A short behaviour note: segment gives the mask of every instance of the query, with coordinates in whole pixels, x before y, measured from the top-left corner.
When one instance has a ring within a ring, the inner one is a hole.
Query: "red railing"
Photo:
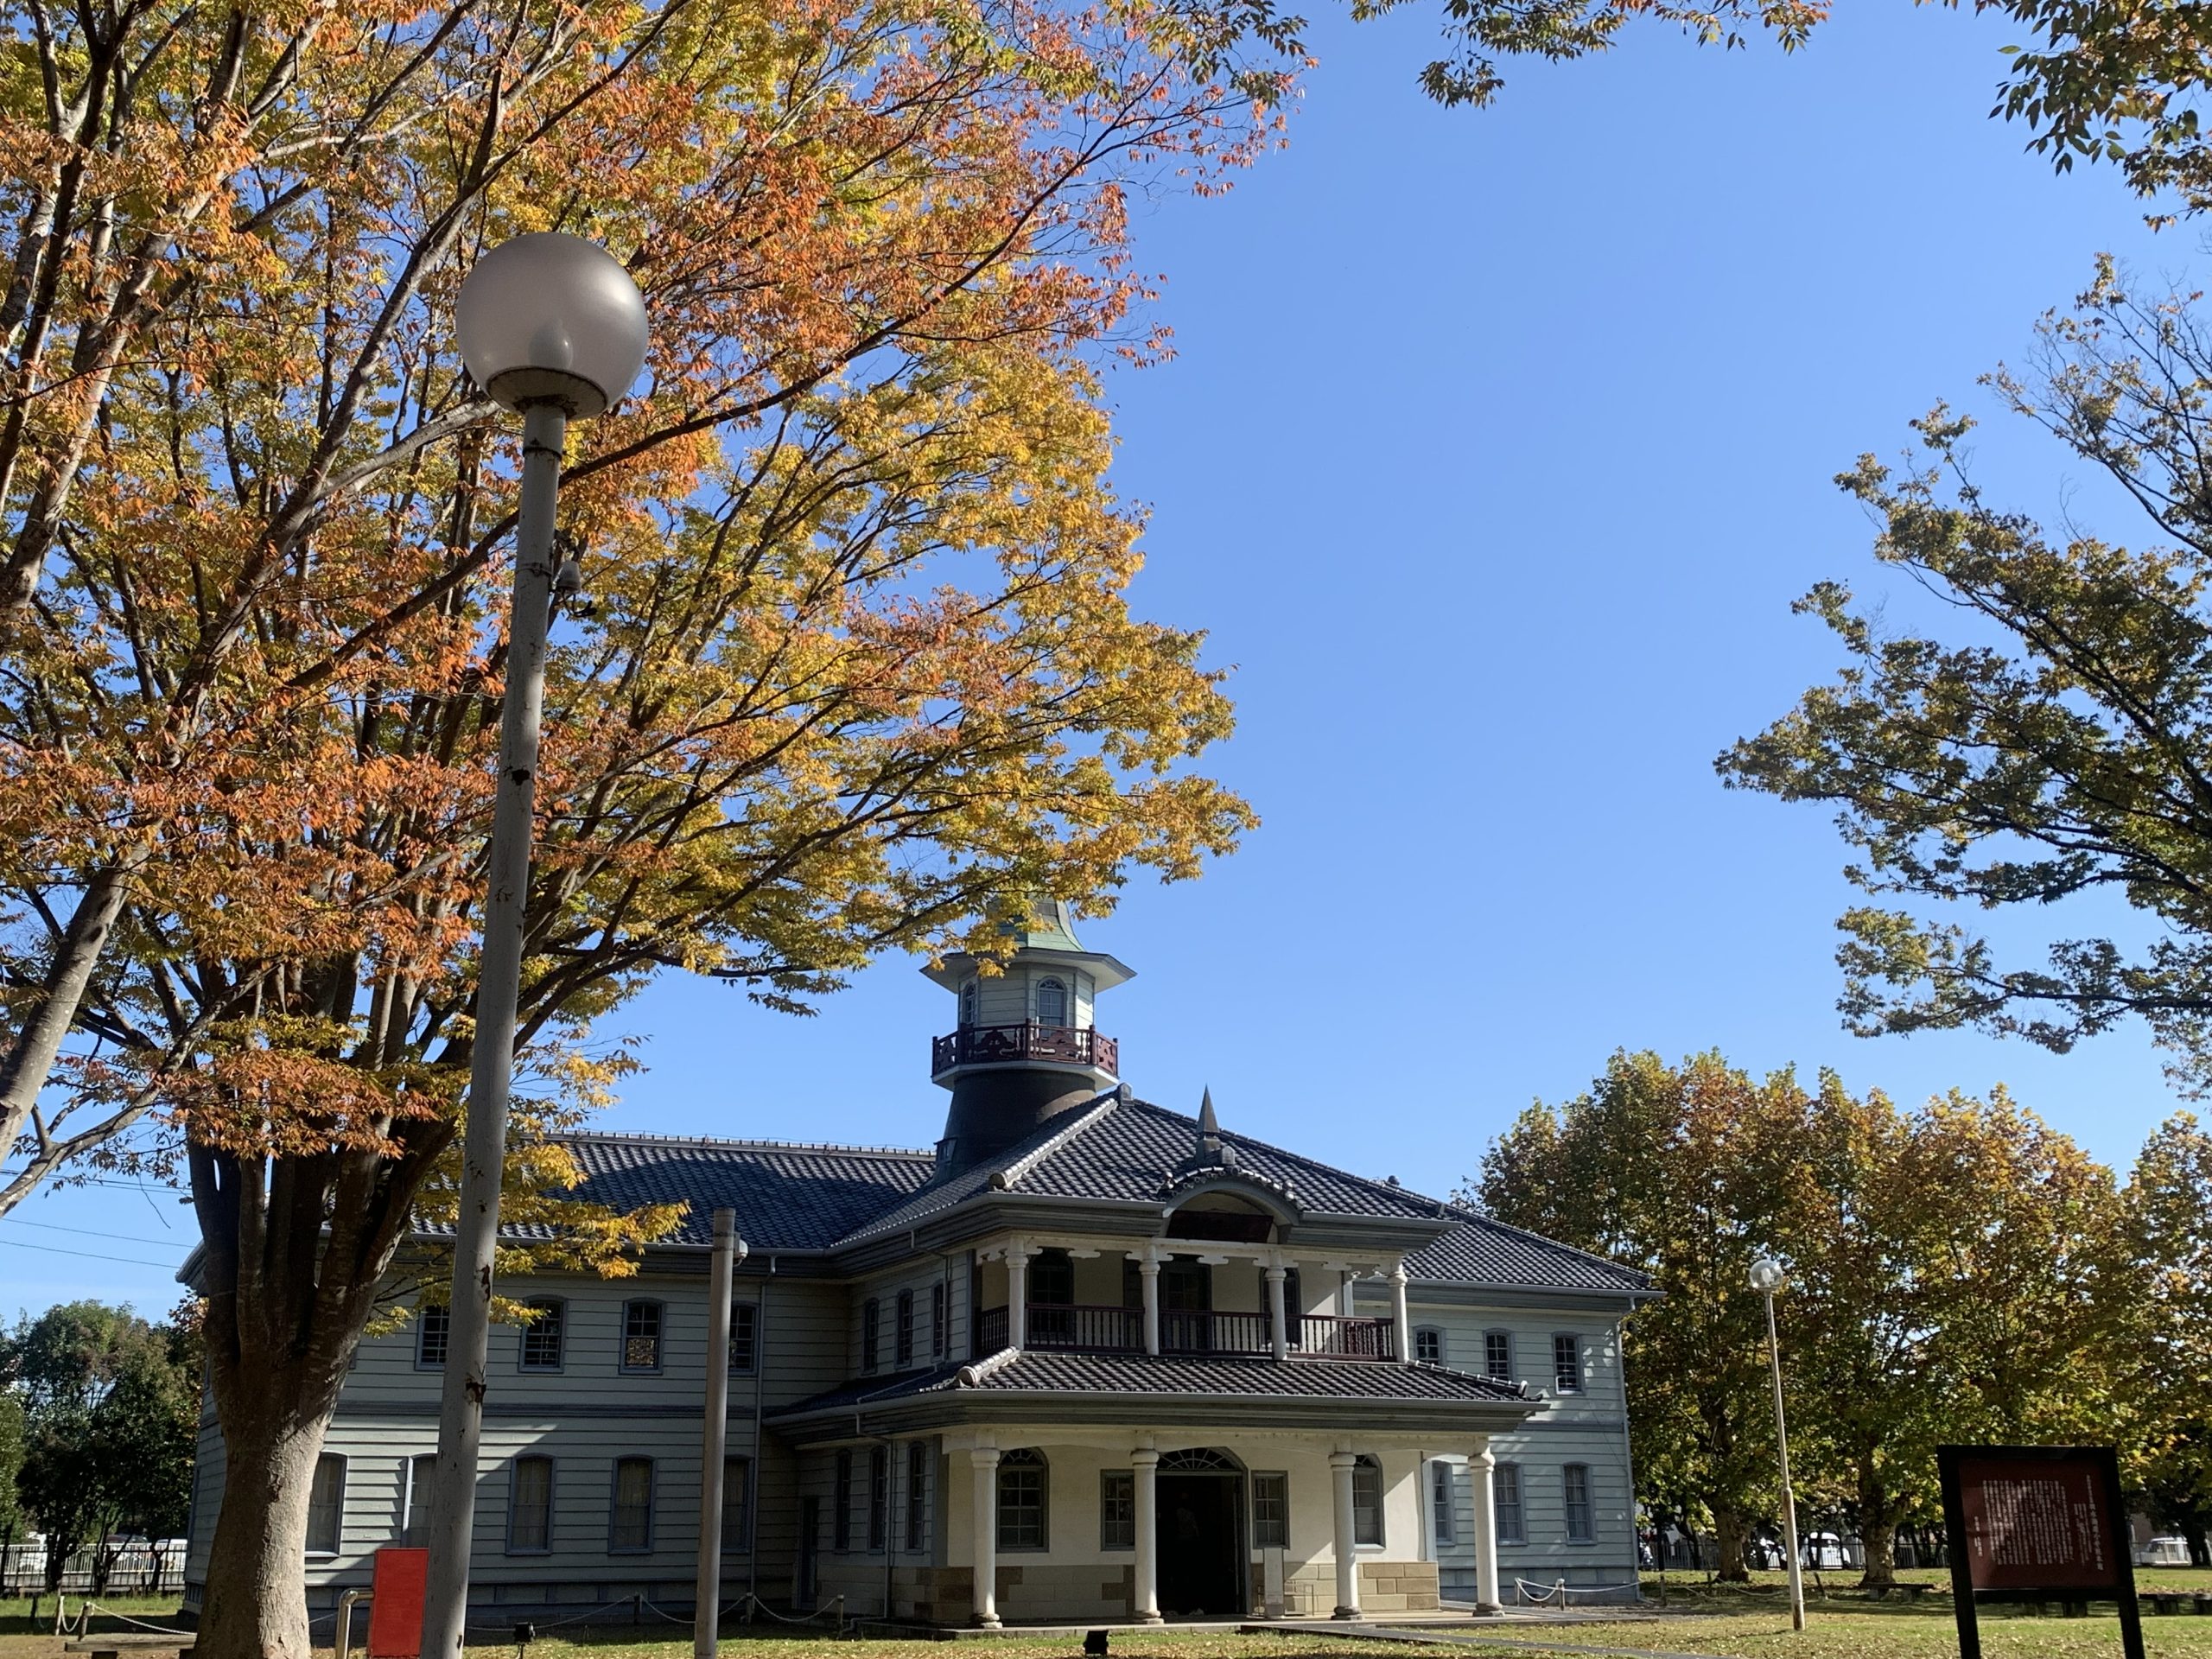
[[[1161,1310],[1161,1351],[1173,1353],[1264,1354],[1272,1353],[1271,1320],[1262,1313]]]
[[[1037,1061],[1088,1065],[1118,1076],[1118,1046],[1116,1040],[1088,1028],[1029,1024],[1020,1025],[963,1027],[952,1033],[932,1039],[932,1076],[963,1065]]]
[[[971,1358],[981,1359],[1002,1351],[1009,1345],[1009,1309],[1004,1306],[981,1311],[976,1317],[974,1337],[971,1345]]]
[[[1027,1344],[1031,1348],[1103,1351],[1141,1352],[1144,1350],[1143,1310],[1116,1306],[1030,1304],[1027,1314]]]

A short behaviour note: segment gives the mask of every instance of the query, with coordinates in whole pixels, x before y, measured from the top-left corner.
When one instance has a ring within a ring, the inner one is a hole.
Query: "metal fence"
[[[111,1541],[105,1549],[86,1548],[64,1561],[59,1589],[71,1594],[156,1596],[181,1592],[185,1557],[184,1540],[172,1539],[151,1542],[143,1540]],[[0,1549],[0,1599],[45,1593],[48,1587],[48,1551],[42,1541],[17,1541]]]

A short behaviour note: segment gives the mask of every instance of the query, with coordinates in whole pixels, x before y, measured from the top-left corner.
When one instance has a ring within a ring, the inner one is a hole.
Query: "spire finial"
[[[1199,1132],[1202,1137],[1218,1137],[1218,1126],[1214,1107],[1211,1098],[1210,1085],[1203,1090],[1201,1109],[1198,1119]]]

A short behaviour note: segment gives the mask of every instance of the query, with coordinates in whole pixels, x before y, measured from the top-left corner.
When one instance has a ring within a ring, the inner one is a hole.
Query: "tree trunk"
[[[1718,1578],[1726,1582],[1749,1582],[1750,1573],[1745,1560],[1750,1531],[1744,1514],[1732,1508],[1713,1505],[1716,1545],[1716,1570]]]
[[[1870,1461],[1862,1462],[1858,1475],[1859,1522],[1864,1554],[1864,1566],[1859,1588],[1885,1592],[1895,1584],[1895,1537],[1904,1508],[1903,1501],[1890,1491]]]
[[[212,1545],[196,1650],[205,1659],[312,1659],[305,1599],[304,1560],[310,1492],[326,1428],[335,1407],[335,1390],[314,1386],[296,1370],[217,1383],[217,1397],[226,1453],[224,1491]],[[223,1408],[243,1389],[255,1398],[251,1410]]]

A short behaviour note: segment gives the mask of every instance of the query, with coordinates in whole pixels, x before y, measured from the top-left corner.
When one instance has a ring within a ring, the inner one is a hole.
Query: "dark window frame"
[[[537,1556],[552,1554],[552,1522],[556,1511],[556,1461],[552,1456],[537,1452],[518,1455],[510,1465],[510,1480],[504,1551],[508,1555]],[[515,1520],[520,1510],[520,1487],[523,1471],[525,1465],[543,1465],[545,1469],[545,1492],[543,1520],[543,1542],[533,1546],[517,1542]]]
[[[932,1359],[942,1360],[948,1351],[948,1311],[949,1299],[946,1284],[940,1281],[931,1286],[931,1352]]]
[[[889,1532],[889,1511],[891,1494],[889,1447],[880,1442],[870,1447],[868,1491],[868,1510],[866,1532],[868,1553],[880,1554],[887,1548]]]
[[[1493,1380],[1513,1381],[1515,1364],[1513,1334],[1509,1329],[1491,1328],[1483,1332],[1484,1375]]]
[[[1562,1465],[1562,1510],[1566,1541],[1572,1545],[1592,1545],[1597,1542],[1594,1487],[1590,1465],[1577,1463]],[[1580,1494],[1579,1502],[1574,1493],[1580,1476]],[[1579,1509],[1580,1529],[1577,1527]]]
[[[1527,1541],[1526,1516],[1526,1492],[1521,1464],[1516,1461],[1501,1461],[1495,1464],[1492,1472],[1492,1498],[1498,1543],[1524,1544]],[[1509,1484],[1513,1495],[1509,1500],[1500,1495]]]
[[[853,1477],[853,1459],[851,1450],[846,1447],[836,1452],[833,1467],[832,1518],[832,1549],[834,1553],[850,1553],[852,1535],[851,1517]]]
[[[653,1553],[658,1491],[658,1469],[655,1459],[638,1453],[614,1459],[610,1471],[607,1554],[643,1554]],[[643,1508],[643,1541],[637,1543],[620,1542],[623,1521],[622,1473],[625,1468],[640,1465],[645,1470],[645,1490]]]
[[[637,1298],[626,1300],[622,1306],[622,1325],[618,1357],[620,1373],[626,1375],[658,1375],[664,1369],[667,1329],[666,1304],[655,1298]],[[647,1309],[652,1311],[652,1358],[650,1363],[636,1363],[632,1362],[632,1342],[645,1339],[632,1333],[633,1317]]]
[[[881,1357],[880,1331],[880,1300],[871,1296],[864,1302],[861,1313],[861,1368],[863,1372],[872,1374],[879,1370]]]
[[[721,1548],[724,1554],[749,1553],[751,1546],[752,1492],[752,1458],[744,1453],[726,1453],[724,1458]],[[742,1486],[738,1494],[735,1515],[732,1514],[732,1474],[736,1474]]]
[[[1067,1028],[1073,1024],[1073,997],[1067,982],[1057,976],[1047,975],[1035,982],[1034,999],[1036,1023],[1040,1027],[1058,1029]],[[1059,1004],[1057,1018],[1046,1018],[1046,997],[1048,988],[1058,994]]]
[[[318,1559],[331,1559],[342,1553],[345,1533],[345,1506],[350,1469],[347,1455],[327,1451],[318,1455],[311,1481],[308,1507],[308,1532],[303,1555]],[[315,1488],[322,1484],[323,1471],[327,1465],[335,1469],[334,1490],[324,1510],[329,1520],[329,1541],[327,1545],[318,1541]]]
[[[759,1327],[758,1304],[747,1300],[734,1300],[731,1308],[728,1348],[728,1368],[731,1375],[749,1376],[756,1373],[759,1367]]]
[[[913,1290],[910,1287],[899,1291],[894,1307],[894,1365],[901,1369],[912,1365],[915,1356],[915,1297]]]
[[[450,1306],[447,1304],[423,1304],[418,1309],[416,1321],[417,1325],[413,1368],[419,1371],[443,1371],[449,1351],[450,1334]],[[429,1357],[434,1332],[435,1337],[435,1358]]]
[[[543,1375],[558,1374],[564,1371],[567,1300],[561,1296],[531,1298],[524,1305],[531,1309],[542,1309],[550,1316],[550,1325],[546,1319],[534,1318],[519,1332],[516,1367],[521,1373]],[[543,1330],[551,1329],[553,1356],[550,1361],[531,1358],[531,1351],[533,1336],[542,1339]]]
[[[410,1453],[401,1461],[402,1504],[397,1541],[403,1547],[419,1547],[427,1541],[427,1510],[435,1492],[435,1452]],[[426,1462],[430,1465],[428,1480],[417,1480],[417,1469]]]
[[[996,1472],[998,1550],[1001,1553],[1032,1554],[1048,1553],[1050,1547],[1050,1465],[1040,1451],[1031,1446],[1004,1452]],[[1027,1503],[1010,1504],[1007,1499],[1009,1481],[1019,1483],[1033,1474],[1036,1490],[1035,1509],[1037,1532],[1035,1541],[1008,1541],[1008,1517],[1029,1509]]]
[[[929,1512],[928,1499],[931,1458],[929,1442],[918,1440],[907,1442],[904,1536],[906,1552],[918,1552],[926,1548]]]
[[[1445,1333],[1441,1327],[1433,1325],[1425,1325],[1414,1327],[1412,1333],[1415,1362],[1443,1365],[1446,1351]],[[1424,1351],[1425,1347],[1432,1351]]]

